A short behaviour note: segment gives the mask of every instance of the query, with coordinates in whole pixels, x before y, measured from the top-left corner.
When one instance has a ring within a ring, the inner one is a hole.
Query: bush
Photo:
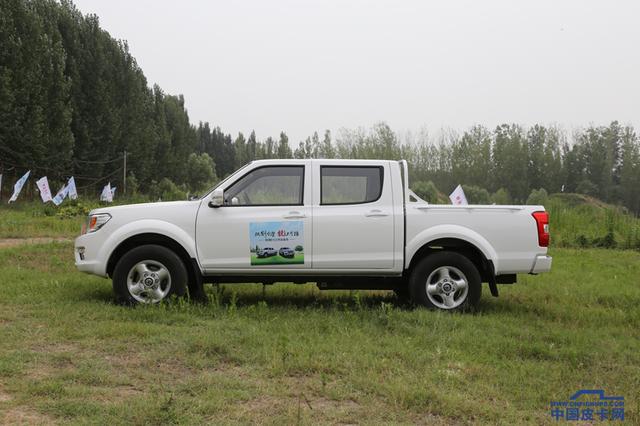
[[[469,204],[491,204],[491,199],[489,193],[486,189],[473,185],[462,185],[465,195]]]
[[[186,191],[175,184],[174,182],[167,178],[163,178],[158,184],[153,180],[149,190],[153,200],[161,199],[162,201],[183,200],[187,199]]]
[[[538,190],[532,190],[526,202],[527,205],[543,205],[547,204],[548,200],[548,193],[543,187]]]
[[[512,201],[509,193],[506,189],[502,188],[499,188],[491,197],[491,201],[496,204],[499,205],[508,205],[512,203]]]
[[[56,216],[63,218],[69,218],[79,216],[86,216],[94,207],[94,206],[82,201],[76,200],[71,200],[69,203],[59,207]]]
[[[134,196],[138,194],[139,186],[139,184],[137,178],[136,178],[134,173],[132,173],[126,178],[127,186],[127,195],[132,195]]]
[[[615,240],[615,236],[614,235],[613,230],[609,230],[605,236],[597,238],[594,239],[593,244],[596,247],[607,248],[611,249],[616,248],[617,244]]]

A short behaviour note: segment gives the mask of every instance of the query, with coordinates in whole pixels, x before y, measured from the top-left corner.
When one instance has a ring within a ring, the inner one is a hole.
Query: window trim
[[[248,175],[257,170],[265,168],[274,168],[276,167],[281,168],[285,167],[292,168],[302,168],[302,178],[300,192],[300,198],[301,202],[296,204],[261,204],[243,205],[239,204],[235,205],[231,204],[224,204],[219,207],[267,207],[290,206],[304,206],[304,197],[305,179],[306,169],[304,164],[293,164],[281,165],[269,164],[256,167],[248,171],[224,188],[224,192],[225,192],[238,182],[243,179]]]
[[[384,166],[380,165],[379,166],[369,165],[320,165],[320,194],[319,205],[324,206],[354,205],[367,204],[377,202],[381,198],[384,188]],[[322,171],[326,168],[356,168],[363,169],[361,168],[379,169],[380,175],[380,189],[377,198],[371,200],[359,202],[335,203],[323,203],[323,176]]]

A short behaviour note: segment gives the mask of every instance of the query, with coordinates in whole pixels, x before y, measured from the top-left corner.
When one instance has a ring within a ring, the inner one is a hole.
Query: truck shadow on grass
[[[374,293],[358,291],[342,291],[330,293],[316,291],[311,292],[306,289],[296,289],[285,291],[274,289],[263,294],[261,291],[236,291],[232,288],[221,286],[219,290],[214,288],[207,291],[210,305],[233,306],[240,308],[266,304],[268,306],[301,309],[313,308],[350,310],[379,308],[384,303],[399,308],[410,308],[409,305],[401,303],[391,291],[378,291]]]
[[[259,306],[264,306],[276,308],[338,310],[347,311],[379,309],[383,305],[395,309],[407,311],[423,309],[405,301],[398,299],[393,291],[370,291],[356,290],[322,291],[308,287],[267,287],[264,293],[261,287],[254,285],[206,285],[205,290],[208,300],[204,304],[186,297],[180,298],[174,297],[162,303],[175,307],[179,305],[199,305],[213,309],[242,309]],[[476,308],[467,312],[468,315],[502,315],[519,316],[526,315],[545,316],[550,313],[543,307],[518,301],[483,297]],[[73,299],[119,305],[110,286],[102,286],[82,287],[82,291],[77,290],[64,296],[65,299]]]

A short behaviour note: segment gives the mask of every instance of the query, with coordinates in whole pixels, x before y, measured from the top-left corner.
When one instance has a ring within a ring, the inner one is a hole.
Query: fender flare
[[[457,225],[439,225],[429,228],[419,233],[406,244],[405,270],[409,267],[416,253],[423,247],[433,241],[445,238],[462,240],[476,247],[485,257],[485,258],[493,263],[495,270],[498,270],[498,257],[496,251],[488,241],[481,235],[472,229]]]

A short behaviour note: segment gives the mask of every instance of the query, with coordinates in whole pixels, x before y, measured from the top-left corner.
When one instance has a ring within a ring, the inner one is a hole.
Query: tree
[[[466,197],[469,204],[480,204],[482,205],[491,204],[491,199],[489,194],[487,190],[474,185],[463,185],[463,189]]]
[[[202,189],[206,185],[211,183],[215,176],[215,166],[213,161],[210,156],[206,153],[199,154],[191,153],[188,158],[187,164],[188,176],[188,184],[190,191],[195,192]]]
[[[415,193],[417,195],[424,200],[430,203],[438,203],[438,191],[436,187],[433,182],[429,181],[426,182],[422,181],[418,181],[411,184],[411,188]]]
[[[504,188],[500,188],[499,190],[494,193],[491,197],[491,202],[498,205],[510,205],[512,202],[510,195],[506,189]]]
[[[277,150],[277,154],[278,158],[287,159],[292,158],[292,153],[288,143],[288,139],[287,135],[283,132],[280,133],[280,138]]]

